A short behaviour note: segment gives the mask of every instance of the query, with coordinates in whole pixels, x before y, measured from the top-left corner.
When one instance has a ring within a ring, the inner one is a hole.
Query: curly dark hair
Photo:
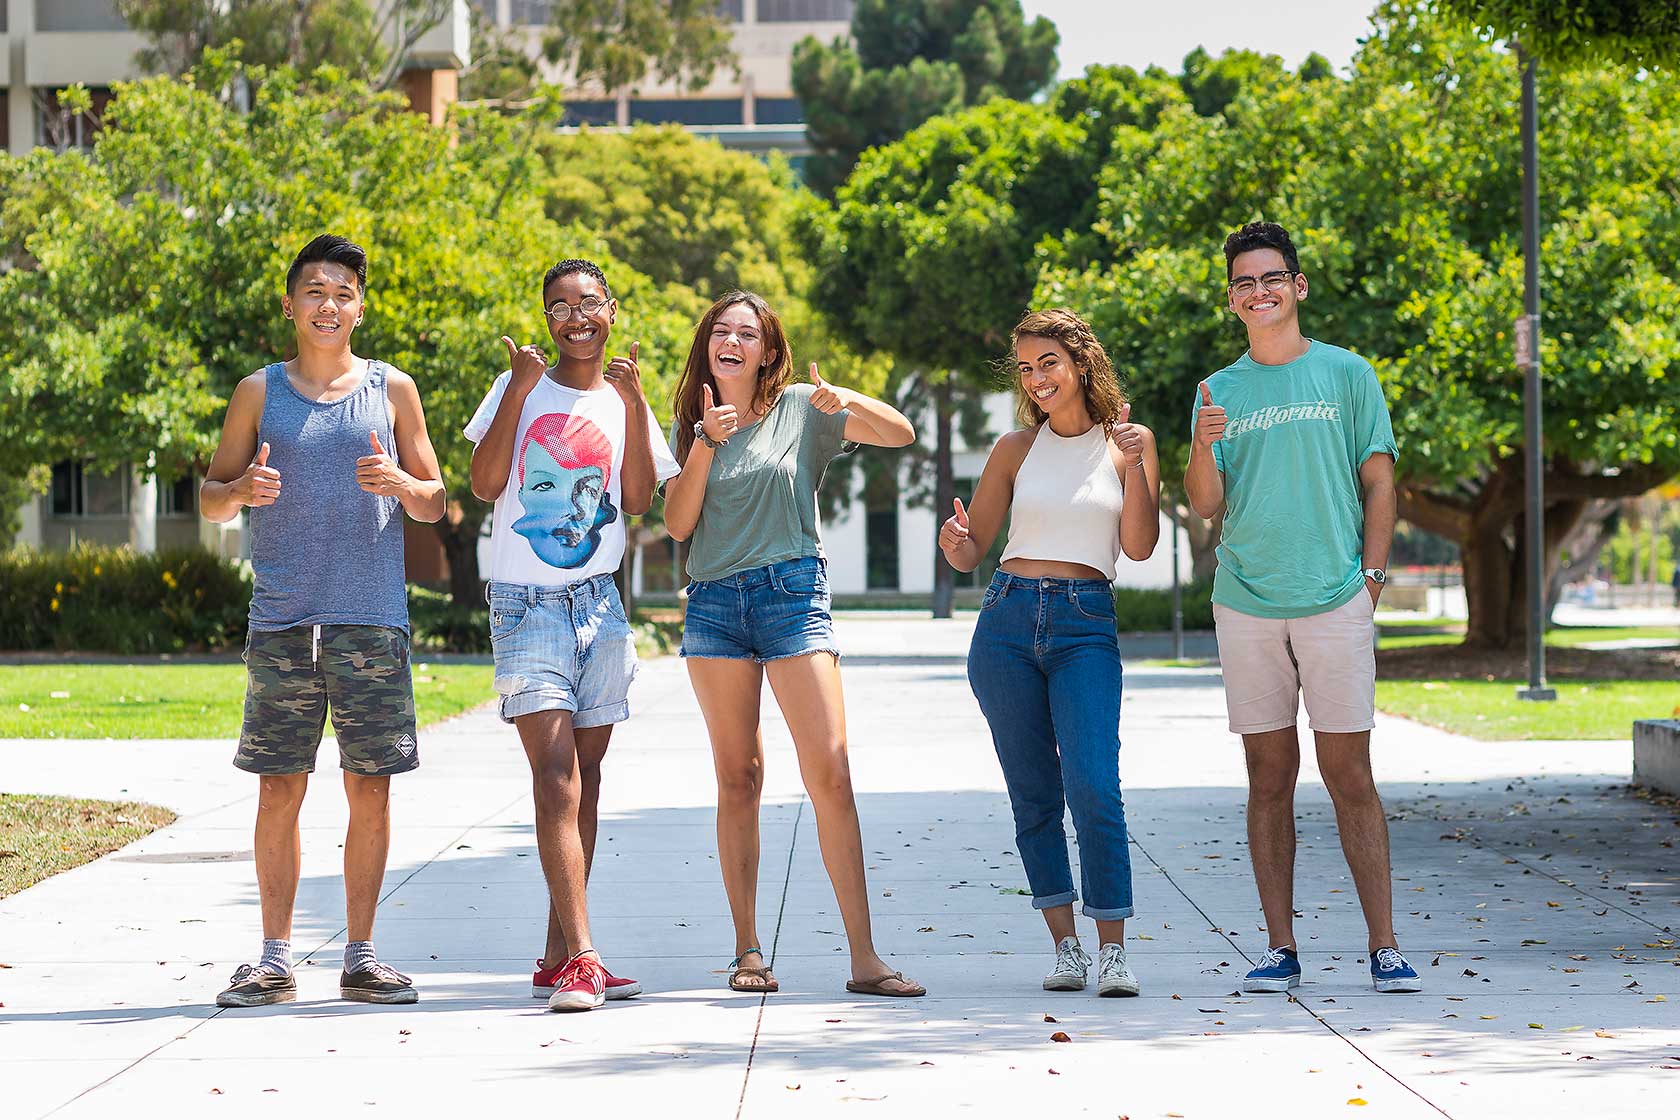
[[[1228,236],[1224,243],[1224,252],[1227,263],[1227,278],[1231,280],[1233,263],[1236,257],[1246,252],[1268,248],[1277,250],[1283,257],[1287,268],[1292,272],[1299,273],[1300,269],[1297,251],[1288,232],[1281,225],[1271,222],[1257,221],[1246,224]]]
[[[586,274],[599,282],[606,297],[611,300],[612,294],[610,286],[601,268],[595,262],[584,259],[568,258],[558,262],[548,269],[543,278],[542,291],[546,295],[546,289],[555,279],[576,273]]]

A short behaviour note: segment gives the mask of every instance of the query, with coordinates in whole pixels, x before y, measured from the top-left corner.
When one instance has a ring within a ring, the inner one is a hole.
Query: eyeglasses
[[[544,310],[545,314],[558,323],[568,323],[575,313],[581,313],[582,317],[587,318],[599,312],[611,301],[591,296],[585,298],[577,305],[571,305],[560,299]]]
[[[1257,278],[1252,276],[1241,276],[1232,279],[1227,286],[1230,294],[1240,299],[1250,297],[1260,286],[1269,291],[1278,291],[1289,283],[1294,276],[1301,275],[1297,270],[1276,270],[1266,272]]]

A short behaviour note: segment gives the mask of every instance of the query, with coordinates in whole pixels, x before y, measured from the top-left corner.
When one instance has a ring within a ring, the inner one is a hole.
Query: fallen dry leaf
[[[1070,1037],[1066,1032],[1056,1031],[1050,1037],[1051,1041],[1059,1043],[1067,1043],[1072,1041]]]
[[[1354,1098],[1349,1098],[1346,1103],[1352,1106],[1364,1106],[1368,1103],[1365,1099],[1356,1097]]]

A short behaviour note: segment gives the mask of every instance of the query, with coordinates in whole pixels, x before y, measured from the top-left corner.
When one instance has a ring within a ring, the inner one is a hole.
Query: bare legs
[[[579,749],[572,726],[570,712],[550,710],[519,717],[514,721],[531,767],[539,855],[550,898],[565,943],[574,955],[593,949],[588,921],[586,891],[588,865],[579,829],[582,783]]]
[[[831,653],[818,653],[776,660],[763,667],[746,660],[689,658],[688,667],[712,740],[719,784],[718,832],[722,870],[736,925],[737,953],[757,945],[756,894],[758,863],[758,817],[763,761],[758,715],[761,680],[766,675],[794,740],[802,777],[816,816],[819,845],[846,930],[854,981],[873,981],[892,972],[873,946],[860,829],[847,756],[843,696],[838,663]],[[888,989],[899,990],[899,982],[889,981]]]
[[[598,827],[598,804],[602,765],[612,731],[612,724],[596,727],[574,730],[580,777],[580,799],[577,816],[578,831],[584,857],[584,874],[586,883],[592,866]],[[551,898],[548,910],[548,921],[544,955],[540,966],[546,969],[564,963],[571,955],[565,933]]]
[[[1053,941],[1059,946],[1062,940],[1068,937],[1077,937],[1072,903],[1045,909],[1041,911]],[[1100,920],[1096,922],[1100,945],[1111,944],[1124,944],[1124,920]]]
[[[310,774],[261,775],[254,839],[254,852],[261,905],[264,938],[290,940],[294,906],[300,874],[300,837],[298,821]],[[382,886],[390,840],[389,777],[370,777],[346,772],[342,775],[349,806],[349,821],[344,848],[344,871],[348,933],[350,941],[371,940],[375,914]]]
[[[1350,734],[1314,733],[1319,768],[1335,809],[1340,839],[1368,926],[1368,949],[1396,945],[1392,921],[1392,892],[1388,832],[1382,804],[1372,776],[1368,731]],[[1272,948],[1293,947],[1293,874],[1296,846],[1294,791],[1300,763],[1297,730],[1293,727],[1243,736],[1250,784],[1247,821],[1252,864]]]

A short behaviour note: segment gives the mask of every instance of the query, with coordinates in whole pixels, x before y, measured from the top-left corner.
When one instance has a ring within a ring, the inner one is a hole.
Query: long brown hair
[[[1024,389],[1019,372],[1016,349],[1022,337],[1040,337],[1059,343],[1068,353],[1080,373],[1087,409],[1097,423],[1110,430],[1118,424],[1120,408],[1127,401],[1110,360],[1089,324],[1072,311],[1061,307],[1028,312],[1011,333],[1008,362],[1015,388],[1017,421],[1026,429],[1046,421],[1047,414]]]
[[[748,305],[759,319],[762,329],[762,341],[766,354],[774,354],[758,371],[752,403],[753,410],[762,416],[774,405],[789,381],[792,367],[790,350],[779,318],[762,297],[750,291],[732,290],[719,297],[697,324],[686,362],[673,394],[677,443],[677,460],[683,463],[694,440],[693,426],[704,414],[704,388],[709,385],[720,402],[721,394],[709,365],[709,338],[716,321],[729,308],[738,304]]]

